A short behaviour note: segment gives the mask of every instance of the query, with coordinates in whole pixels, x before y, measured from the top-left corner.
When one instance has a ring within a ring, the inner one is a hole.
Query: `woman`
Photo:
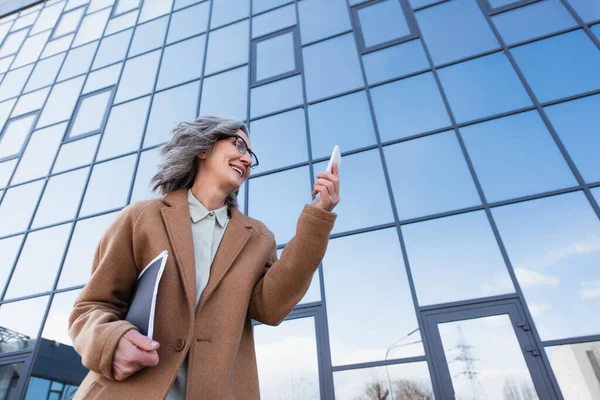
[[[77,299],[69,321],[69,332],[85,366],[91,370],[77,392],[76,399],[259,399],[259,391],[251,319],[270,325],[278,325],[303,297],[324,254],[336,216],[332,211],[339,201],[338,165],[334,165],[333,173],[320,172],[312,194],[320,194],[310,205],[306,205],[297,223],[296,236],[289,242],[278,261],[274,236],[262,223],[246,216],[237,210],[236,192],[258,161],[249,146],[250,140],[245,126],[239,122],[215,117],[200,117],[192,122],[176,125],[170,142],[162,149],[164,161],[151,183],[164,194],[163,198],[138,202],[125,207],[101,239],[95,254],[91,278]],[[144,336],[132,325],[123,319],[138,275],[145,266],[163,250],[168,250],[169,254],[158,292],[153,340]],[[279,195],[279,188],[273,188],[273,196]]]

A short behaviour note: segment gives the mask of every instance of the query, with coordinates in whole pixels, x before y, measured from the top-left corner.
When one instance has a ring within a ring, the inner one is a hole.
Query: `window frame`
[[[112,109],[116,91],[116,84],[84,94],[80,95],[69,120],[69,123],[62,141],[60,145],[98,134],[104,130],[111,110]],[[78,113],[82,104],[85,99],[104,93],[105,92],[110,92],[109,99],[107,103],[107,107],[105,111],[101,122],[99,128],[73,137],[71,137],[71,132],[77,118]]]
[[[251,59],[250,66],[251,70],[250,75],[250,89],[259,86],[270,83],[302,73],[302,62],[300,36],[298,25],[294,25],[294,26],[278,30],[256,38],[251,39]],[[258,61],[257,46],[259,42],[265,41],[292,32],[293,48],[295,65],[295,69],[262,79],[257,82],[257,71]]]

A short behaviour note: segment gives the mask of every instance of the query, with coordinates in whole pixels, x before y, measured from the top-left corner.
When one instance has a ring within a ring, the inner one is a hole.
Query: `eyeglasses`
[[[256,155],[248,146],[245,140],[241,136],[237,135],[231,135],[223,137],[227,138],[235,138],[235,145],[240,154],[244,155],[248,153],[251,155],[251,163],[250,167],[253,169],[259,165],[259,161]]]

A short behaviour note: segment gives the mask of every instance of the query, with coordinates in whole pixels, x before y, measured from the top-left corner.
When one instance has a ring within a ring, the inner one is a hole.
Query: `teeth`
[[[241,175],[239,176],[243,176],[243,172],[238,168],[234,166],[231,166],[232,170],[233,169]]]

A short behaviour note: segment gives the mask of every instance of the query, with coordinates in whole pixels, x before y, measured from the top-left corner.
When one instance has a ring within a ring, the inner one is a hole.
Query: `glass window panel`
[[[139,148],[148,112],[150,100],[150,95],[143,98],[119,105],[112,108],[105,127],[97,159],[101,160],[136,150]]]
[[[14,236],[0,240],[0,254],[2,254],[3,261],[0,265],[0,290],[2,290],[7,281],[12,268],[15,261],[22,242],[24,235],[17,235],[19,236]],[[0,197],[2,193],[0,190]]]
[[[144,141],[144,147],[146,147],[169,141],[171,129],[179,122],[193,120],[197,114],[197,110],[199,87],[199,80],[188,84],[155,94]]]
[[[487,0],[492,8],[497,8],[512,4],[516,3],[520,0]]]
[[[74,37],[74,34],[70,34],[62,37],[60,39],[56,39],[48,42],[42,54],[42,58],[46,58],[65,51],[68,49]]]
[[[371,47],[410,35],[410,29],[399,1],[397,0],[384,0],[356,10],[358,21],[360,25],[365,47]]]
[[[29,116],[15,119],[8,122],[0,138],[0,159],[20,153],[30,132],[35,119],[36,115],[31,115]]]
[[[367,80],[370,85],[381,82],[385,80],[407,75],[422,70],[429,69],[429,65],[420,40],[415,40],[363,55],[363,61]]]
[[[600,88],[600,76],[597,72],[600,68],[600,51],[582,30],[578,30],[515,48],[511,52],[529,84],[540,102],[544,102],[593,90]]]
[[[420,11],[415,14],[433,61],[437,65],[453,61],[497,48],[499,45],[490,27],[476,2],[468,0],[458,0],[440,4]]]
[[[11,28],[11,31],[16,31],[21,29],[32,25],[36,20],[39,14],[39,12],[30,12],[32,13],[25,14],[21,13],[22,16],[17,19]]]
[[[64,171],[73,168],[90,163],[91,163],[96,150],[100,135],[93,135],[95,136],[88,137],[63,144],[60,150],[53,168],[53,173]]]
[[[109,106],[110,99],[112,94],[112,90],[105,90],[105,91],[95,94],[87,96],[81,99],[79,106],[73,118],[73,123],[69,132],[69,138],[73,138],[82,135],[96,132],[102,128],[102,125],[105,119],[106,112]]]
[[[383,148],[386,160],[399,217],[402,220],[473,206],[480,204],[480,199],[455,134],[451,130],[442,133],[408,141]]]
[[[90,2],[90,0],[69,0],[65,8],[65,11],[81,6]]]
[[[62,67],[57,81],[62,81],[75,76],[87,73],[89,70],[98,46],[98,42],[95,42],[70,50]]]
[[[575,10],[584,21],[584,22],[588,22],[595,21],[600,19],[600,8],[596,2],[587,0],[567,0]]]
[[[183,41],[173,45],[165,47],[156,89],[159,90],[168,87],[200,77],[202,73],[202,65],[204,58],[204,54],[206,35],[202,35],[197,37]]]
[[[47,229],[32,232],[27,235],[24,246],[7,289],[5,296],[6,299],[14,298],[47,291],[51,290],[65,249],[65,245],[71,228],[71,224],[65,224]]]
[[[4,73],[7,72],[11,64],[15,57],[16,56],[9,56],[0,60],[0,73]]]
[[[396,229],[392,228],[330,240],[323,263],[324,283],[326,297],[332,365],[340,365],[408,357],[423,355],[423,349],[400,247]],[[356,315],[361,315],[361,324],[356,324]],[[369,265],[369,273],[363,273],[366,265]]]
[[[15,97],[14,99],[10,100],[0,103],[0,133],[6,122],[14,107],[17,100]]]
[[[47,175],[50,169],[61,141],[65,133],[66,123],[63,123],[46,128],[33,132],[29,140],[22,156],[18,167],[11,184],[23,182]]]
[[[301,167],[249,180],[249,199],[248,210],[250,216],[263,222],[274,233],[277,244],[285,244],[295,235],[297,220],[303,209],[304,205],[311,202],[311,190],[308,167]],[[272,195],[274,187],[280,192],[286,194],[288,200],[282,202]]]
[[[67,173],[53,176],[49,179],[33,222],[32,227],[39,227],[48,225],[59,222],[70,220],[75,218],[77,209],[88,177],[89,168],[83,168]]]
[[[1,163],[0,164],[0,187],[4,187],[7,186],[9,180],[14,170],[16,164],[18,160],[16,159],[12,159],[14,160],[5,161]]]
[[[298,3],[298,7],[301,33],[301,40],[303,44],[308,43],[334,35],[352,29],[348,9],[345,1],[341,0],[330,0],[325,2],[317,0],[306,0]]]
[[[39,61],[36,65],[24,90],[27,92],[52,84],[56,77],[65,57],[66,53],[64,53]]]
[[[117,0],[117,3],[114,9],[114,14],[117,15],[122,14],[137,8],[140,6],[140,0]]]
[[[121,61],[125,58],[134,29],[130,29],[108,37],[106,37],[102,40],[95,58],[92,69],[96,69]]]
[[[251,138],[251,147],[259,156],[260,164],[253,172],[258,173],[298,163],[306,162],[308,159],[307,143],[304,110],[302,109],[298,109],[287,112],[252,122],[250,126]]]
[[[251,116],[255,117],[268,114],[279,110],[303,104],[301,75],[297,75],[292,77],[280,80],[251,89]]]
[[[50,32],[48,31],[28,38],[23,45],[20,50],[18,54],[11,67],[13,69],[17,68],[24,65],[34,62],[38,59],[48,39]]]
[[[141,23],[169,13],[172,7],[173,0],[145,0],[142,7],[141,12],[138,23]]]
[[[569,344],[547,347],[545,350],[561,390],[562,394],[566,400],[583,399],[592,399],[596,397],[600,394],[600,342],[594,342]]]
[[[282,29],[296,25],[296,12],[295,5],[292,4],[252,18],[252,38],[256,38]]]
[[[472,299],[516,292],[515,290],[487,218],[483,211],[478,211],[406,225],[402,227],[407,253],[420,306]]]
[[[129,51],[128,58],[162,46],[164,41],[168,23],[168,17],[164,17],[138,26],[137,25]]]
[[[132,178],[133,169],[136,161],[136,154],[95,165],[93,169],[82,206],[79,214],[83,216],[99,212],[124,206],[126,203]]]
[[[97,217],[79,220],[76,224],[63,266],[57,288],[60,289],[85,284],[89,280],[91,273],[91,269],[96,248],[102,236],[109,226],[115,219],[119,212],[101,215]]]
[[[533,4],[493,16],[492,19],[497,28],[504,40],[508,45],[546,35],[558,31],[578,25],[575,20],[559,0],[545,0]]]
[[[91,0],[90,4],[88,7],[86,14],[90,14],[110,6],[114,4],[116,0]]]
[[[393,215],[378,149],[346,156],[345,156],[340,167],[340,178],[343,189],[342,195],[343,199],[336,207],[335,211],[338,215],[332,233],[337,233],[393,222]],[[315,174],[325,170],[328,160],[314,165]],[[373,198],[378,199],[377,206],[373,207]],[[365,190],[365,182],[369,183],[369,190]]]
[[[85,79],[85,76],[82,76],[57,84],[53,88],[37,123],[37,128],[43,127],[57,122],[69,119],[72,113]]]
[[[596,200],[596,202],[600,204],[600,187],[596,187],[596,188],[591,189],[591,192],[594,196]]]
[[[438,70],[439,76],[452,110],[458,123],[477,119],[501,113],[528,106],[532,104],[531,100],[513,68],[504,53],[497,53],[491,55],[475,59]],[[495,96],[489,96],[492,92]]]
[[[208,23],[208,15],[210,2],[205,2],[178,12],[173,13],[167,37],[167,43],[172,43],[176,41],[202,33],[206,31]]]
[[[32,112],[41,109],[50,91],[50,86],[45,88],[25,95],[21,95],[10,117],[14,117]]]
[[[314,317],[302,318],[287,320],[277,327],[262,325],[254,326],[254,333],[257,363],[261,397],[269,399],[281,398],[300,399],[320,399],[318,352]]]
[[[133,203],[137,201],[161,197],[162,196],[159,191],[153,192],[150,191],[150,180],[157,173],[160,162],[159,155],[160,157],[160,148],[156,148],[142,152],[140,158],[136,175],[130,203]]]
[[[302,50],[304,62],[307,97],[308,101],[312,101],[364,86],[358,55],[353,36],[349,34],[303,48]]]
[[[9,34],[0,48],[0,57],[8,56],[9,55],[14,54],[18,51],[26,37],[29,29],[25,29],[20,31]]]
[[[376,140],[368,101],[365,91],[355,93],[312,105],[308,108],[312,153],[313,158],[329,157],[333,148],[337,144],[342,148],[344,152],[375,144]]]
[[[288,32],[265,40],[262,40],[256,43],[256,81],[258,81],[296,70],[296,66],[294,42],[294,37],[292,32]]]
[[[58,24],[55,28],[53,34],[53,38],[57,38],[70,33],[75,32],[84,14],[85,8],[81,7],[63,14]]]
[[[7,190],[0,206],[0,219],[3,223],[0,226],[0,236],[4,236],[16,232],[24,231],[27,227],[31,218],[36,205],[43,186],[44,181],[38,181],[13,188]]]
[[[10,23],[3,23],[4,21],[4,19],[0,19],[0,43],[2,43],[8,34],[10,30],[12,24]]]
[[[63,3],[45,7],[42,11],[40,15],[35,24],[29,34],[34,34],[53,28],[56,24],[61,14],[62,10],[65,4]]]
[[[381,138],[383,142],[399,138],[407,137],[417,134],[449,126],[451,123],[437,85],[432,73],[426,73],[373,88],[371,92],[374,110]]]
[[[571,186],[576,186],[577,182],[542,120],[536,111],[529,112],[490,121],[460,129],[472,162],[488,201],[492,202],[534,194]]]
[[[0,307],[0,326],[1,326],[17,334],[7,341],[0,344],[0,353],[6,353],[31,348],[35,346],[36,340],[46,308],[48,300],[48,296],[42,296],[31,299],[12,303],[4,304]],[[22,318],[25,314],[28,318]]]
[[[333,376],[336,400],[351,400],[362,399],[365,394],[375,391],[379,393],[387,393],[391,395],[390,400],[406,400],[419,399],[428,400],[434,398],[432,386],[427,365],[425,362],[402,364],[335,372]]]
[[[204,0],[175,0],[174,10],[178,10],[193,4],[198,3]]]
[[[236,21],[249,16],[250,4],[250,0],[213,0],[211,23],[211,29]]]
[[[217,115],[223,117],[229,117],[241,120],[246,119],[247,107],[248,69],[246,66],[204,79],[203,83],[200,110],[200,115]]]
[[[32,63],[31,65],[23,67],[19,69],[8,72],[0,85],[0,101],[2,101],[19,95],[21,92],[34,66]]]
[[[110,19],[108,23],[104,34],[109,35],[120,31],[135,26],[138,14],[139,14],[139,10],[136,10],[111,19]]]
[[[99,39],[101,37],[111,12],[110,8],[94,13],[85,17],[77,31],[77,33],[72,46],[76,46]]]
[[[115,98],[113,102],[117,103],[132,99],[150,93],[153,89],[159,62],[161,51],[155,51],[126,61],[125,65]]]
[[[292,2],[289,0],[252,0],[253,4],[253,14],[261,13],[262,12],[281,5]]]
[[[600,261],[600,223],[583,192],[575,192],[533,201],[529,201],[492,209],[500,234],[542,340],[548,340],[596,334],[600,333],[600,320],[589,317],[596,313],[600,304],[599,285],[597,267]]]
[[[600,115],[598,111],[600,107],[600,95],[595,95],[551,106],[545,108],[545,112],[554,128],[585,181],[590,182],[600,181],[600,160],[597,156],[596,150],[600,144],[600,136],[599,132],[600,122]]]
[[[89,74],[84,87],[82,94],[85,94],[117,84],[124,63],[119,63],[93,72]]]
[[[248,62],[248,46],[249,34],[248,19],[241,22],[210,32],[207,54],[205,73],[210,74]]]

